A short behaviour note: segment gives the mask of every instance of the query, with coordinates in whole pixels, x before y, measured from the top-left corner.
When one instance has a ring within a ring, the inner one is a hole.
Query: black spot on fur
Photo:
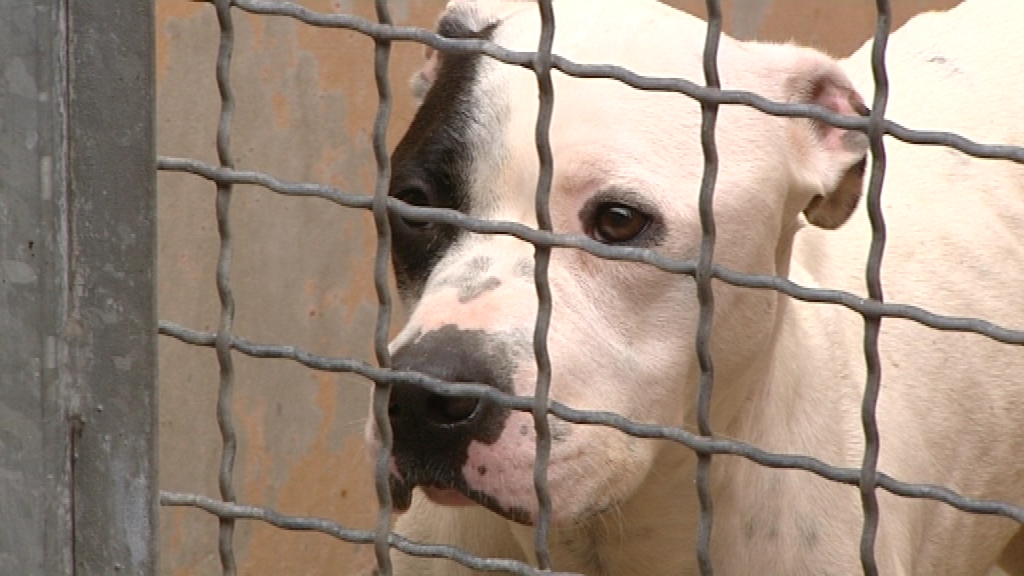
[[[466,270],[482,274],[487,272],[493,264],[493,260],[490,256],[482,255],[477,255],[472,258],[469,261],[466,265]]]
[[[535,271],[535,265],[532,259],[524,258],[520,258],[515,264],[513,272],[514,276],[529,279],[533,279]]]
[[[496,277],[487,277],[487,278],[460,286],[459,291],[458,299],[460,303],[467,303],[486,293],[496,289],[501,286],[502,282]]]
[[[502,282],[499,278],[492,276],[484,277],[485,273],[491,268],[492,262],[491,258],[486,256],[476,256],[464,264],[458,271],[445,275],[431,284],[431,289],[453,287],[458,289],[458,299],[460,303],[466,303],[480,296],[501,286]]]
[[[571,424],[559,421],[551,423],[550,429],[553,442],[558,443],[564,442],[571,434],[572,430]]]

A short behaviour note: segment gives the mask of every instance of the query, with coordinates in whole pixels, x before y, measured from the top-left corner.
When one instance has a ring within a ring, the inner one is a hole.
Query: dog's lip
[[[515,507],[507,509],[499,504],[494,498],[482,492],[454,486],[431,482],[420,482],[410,481],[407,476],[392,474],[389,478],[389,484],[392,500],[392,509],[399,513],[403,513],[411,507],[412,492],[418,485],[423,491],[425,496],[433,502],[440,505],[459,507],[474,505],[479,505],[507,519],[523,525],[532,525],[532,520],[530,514],[521,508]]]
[[[454,487],[429,484],[419,484],[425,495],[433,502],[440,505],[457,507],[474,505],[479,504],[469,496]],[[405,512],[411,505],[412,491],[417,485],[407,481],[400,476],[393,474],[389,478],[389,486],[391,494],[393,507],[396,511]]]
[[[436,504],[445,506],[460,507],[476,505],[476,502],[458,490],[451,488],[443,488],[424,485],[422,489],[427,498]]]

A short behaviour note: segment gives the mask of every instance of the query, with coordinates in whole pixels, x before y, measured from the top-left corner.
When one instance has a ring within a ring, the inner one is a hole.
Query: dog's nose
[[[436,394],[413,384],[397,384],[392,390],[389,406],[389,415],[393,432],[396,455],[421,461],[433,461],[464,457],[466,447],[471,440],[487,443],[496,441],[503,427],[507,410],[487,400],[471,397]],[[478,330],[462,330],[452,324],[424,334],[395,351],[392,356],[392,370],[419,372],[447,382],[474,383],[489,385],[511,393],[511,379],[514,366],[506,347],[494,335]]]
[[[399,426],[409,423],[414,425],[418,422],[431,426],[455,426],[467,424],[473,419],[481,402],[475,397],[454,397],[435,394],[415,386],[393,389],[388,411],[392,426]],[[448,381],[464,381],[437,375],[429,371],[424,367],[409,367],[402,369],[420,372]]]

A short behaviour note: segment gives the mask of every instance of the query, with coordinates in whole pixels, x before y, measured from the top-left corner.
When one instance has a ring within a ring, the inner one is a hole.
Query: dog
[[[866,135],[810,119],[773,117],[747,106],[721,105],[715,135],[720,160],[714,199],[715,263],[734,271],[787,278],[800,285],[841,290],[867,299],[865,269],[872,233],[863,196],[873,158]],[[649,249],[671,259],[697,261],[702,243],[697,199],[703,168],[700,103],[680,93],[641,91],[609,79],[576,79],[555,71],[550,210],[554,232],[587,236],[602,244]],[[806,455],[835,466],[860,468],[865,450],[861,411],[866,378],[863,316],[840,305],[802,302],[774,290],[736,287],[715,279],[711,350],[715,369],[710,418],[715,435],[777,453]],[[887,317],[880,322],[879,470],[903,482],[938,484],[970,497],[1024,505],[1024,349],[972,333],[936,330],[910,320]],[[915,305],[940,315],[984,318],[1007,328],[1024,329],[1024,166],[1005,160],[979,160],[947,147],[911,145],[887,136],[883,205],[887,234],[881,276],[885,301]],[[574,408],[614,412],[638,422],[696,431],[698,298],[694,278],[636,262],[610,261],[577,249],[554,248],[548,269],[553,306],[550,328],[551,398]],[[532,415],[482,400],[436,395],[412,385],[395,385],[387,405],[394,436],[390,482],[398,533],[416,541],[455,545],[476,555],[535,563],[534,528],[539,508],[534,486],[536,435]],[[533,245],[512,236],[475,234],[441,223],[419,222],[390,214],[397,286],[410,314],[390,346],[393,367],[453,382],[482,383],[512,395],[533,396],[538,373],[532,344],[537,305]],[[571,424],[549,415],[552,445],[546,480],[552,502],[550,552],[554,571],[611,576],[696,574],[699,511],[694,451],[668,440],[639,439],[609,427]],[[414,84],[423,100],[393,155],[390,195],[409,204],[450,208],[478,218],[536,225],[535,194],[539,170],[534,131],[539,106],[535,73],[482,56],[431,51]],[[907,127],[957,132],[978,142],[1024,145],[1024,66],[1024,9],[996,0],[970,0],[948,12],[920,14],[890,37],[886,56],[891,88],[885,116]],[[718,574],[861,574],[859,548],[864,515],[858,489],[800,470],[769,469],[736,455],[713,455],[708,483],[713,503],[711,562]],[[555,0],[555,53],[580,63],[621,65],[645,76],[683,78],[703,84],[704,21],[651,0]],[[879,526],[873,551],[882,575],[983,574],[1002,559],[1004,570],[1020,570],[1024,531],[1013,518],[963,512],[933,500],[898,497],[878,488]],[[774,101],[813,104],[846,116],[864,116],[874,91],[869,43],[842,62],[798,45],[743,42],[722,36],[717,59],[723,89],[752,91]],[[536,51],[540,32],[538,6],[528,1],[455,0],[441,15],[437,31],[445,37],[486,39],[513,50]],[[462,564],[391,554],[398,575],[470,574]],[[371,454],[381,447],[372,417],[366,432]]]

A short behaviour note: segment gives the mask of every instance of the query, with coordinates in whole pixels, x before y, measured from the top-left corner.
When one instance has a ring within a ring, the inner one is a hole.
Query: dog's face
[[[550,207],[555,232],[588,236],[605,244],[646,248],[677,260],[697,260],[701,237],[697,200],[704,164],[700,141],[701,105],[680,94],[642,92],[610,80],[580,80],[555,73],[555,109],[550,135],[555,161]],[[698,309],[694,279],[642,264],[608,261],[577,250],[554,249],[549,269],[553,307],[548,342],[552,368],[551,397],[574,408],[615,412],[636,421],[689,428],[693,421],[698,370],[694,351]],[[399,287],[412,312],[406,326],[391,345],[394,368],[422,372],[447,381],[484,383],[514,395],[532,396],[537,376],[532,337],[538,309],[532,245],[508,236],[476,235],[443,225],[411,222],[392,215],[393,260]],[[391,194],[407,203],[452,208],[477,218],[513,221],[535,227],[537,81],[532,72],[477,56],[433,54],[418,81],[427,91],[412,125],[394,153]],[[864,157],[864,143],[837,130],[805,120],[772,118],[748,108],[722,107],[716,132],[720,158],[714,209],[717,226],[716,262],[742,272],[785,275],[791,241],[804,210],[808,219],[827,227],[841,225],[856,203]],[[533,478],[536,439],[532,415],[473,400],[436,396],[411,386],[395,386],[389,410],[395,437],[392,488],[397,508],[407,507],[414,486],[442,505],[474,501],[518,522],[532,523],[537,509]],[[645,74],[700,80],[704,23],[656,4],[613,2],[602,5],[558,1],[555,51],[578,62],[618,64]],[[572,425],[551,417],[553,442],[548,473],[555,525],[576,522],[627,499],[643,481],[657,454],[657,446],[604,427]],[[834,62],[819,54],[789,46],[747,46],[724,38],[719,61],[725,87],[753,90],[775,100],[815,102],[846,114],[863,108]],[[754,382],[761,353],[773,337],[777,294],[732,288],[716,283],[713,351],[716,369],[715,417],[722,417],[750,391],[740,384]],[[444,36],[487,38],[515,50],[535,50],[539,32],[537,9],[532,3],[451,3],[438,28]],[[372,421],[366,431],[376,447]]]

